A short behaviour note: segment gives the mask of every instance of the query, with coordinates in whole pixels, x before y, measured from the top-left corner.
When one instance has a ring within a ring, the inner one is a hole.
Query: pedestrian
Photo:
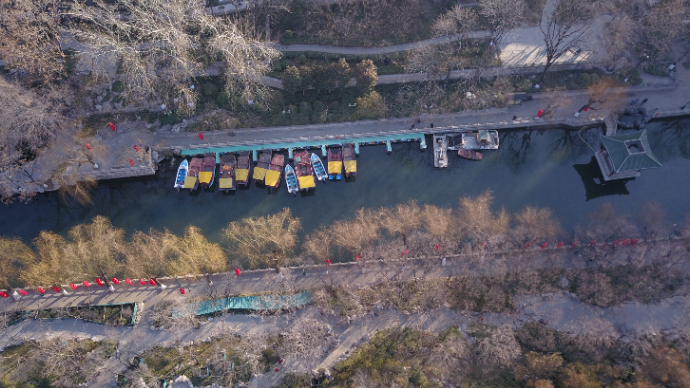
[[[410,130],[414,129],[415,127],[415,126],[414,122],[411,126]]]
[[[648,98],[645,98],[643,99],[641,104],[645,104],[648,100]]]
[[[517,119],[517,117],[515,114],[512,119],[514,121],[518,120]]]
[[[430,128],[434,128],[434,124],[432,123],[430,123]]]
[[[418,118],[417,121],[419,123],[421,123],[421,118]]]

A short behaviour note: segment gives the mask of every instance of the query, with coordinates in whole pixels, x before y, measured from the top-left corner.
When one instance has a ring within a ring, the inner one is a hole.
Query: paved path
[[[490,38],[490,32],[481,30],[470,32],[463,36],[456,35],[440,36],[419,41],[395,45],[378,47],[349,47],[306,44],[298,44],[284,45],[277,43],[273,43],[272,47],[278,51],[287,52],[313,51],[318,52],[351,55],[370,55],[385,54],[413,50],[420,47],[448,43],[462,39],[469,39]]]

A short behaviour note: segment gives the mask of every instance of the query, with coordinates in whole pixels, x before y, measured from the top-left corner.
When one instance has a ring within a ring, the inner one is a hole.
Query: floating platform
[[[447,154],[448,146],[448,136],[444,134],[434,134],[433,137],[434,163],[434,168],[444,168],[448,167],[448,158]]]

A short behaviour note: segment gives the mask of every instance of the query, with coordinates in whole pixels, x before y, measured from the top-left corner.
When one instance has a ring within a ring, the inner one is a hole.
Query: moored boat
[[[299,191],[299,187],[296,174],[292,166],[288,164],[285,167],[285,177],[287,189],[290,194],[294,194]]]
[[[221,155],[219,174],[219,189],[226,191],[232,190],[236,190],[237,184],[235,177],[236,164],[236,159],[235,155],[228,153]]]
[[[284,155],[279,154],[275,154],[272,158],[271,162],[268,169],[265,174],[265,185],[271,188],[275,188],[279,187],[281,175],[284,164]]]
[[[481,153],[477,151],[464,149],[460,149],[459,151],[458,149],[458,156],[462,157],[469,160],[481,161],[483,157],[482,153]]]
[[[444,168],[448,167],[447,148],[447,144],[446,140],[447,136],[444,134],[439,135],[435,134],[433,136],[434,164],[434,167],[439,168]]]
[[[315,181],[312,167],[308,151],[304,150],[298,151],[293,153],[293,158],[295,165],[295,172],[299,186],[299,189],[303,191],[306,190],[311,189],[315,187]]]
[[[265,177],[271,161],[272,151],[270,150],[262,150],[259,154],[257,166],[254,169],[253,176],[253,180],[258,183],[264,183]]]
[[[497,130],[479,130],[477,131],[469,131],[461,132],[449,137],[450,143],[447,149],[456,150],[465,149],[472,150],[499,149],[499,138]]]
[[[188,169],[189,164],[186,159],[184,160],[183,160],[178,168],[176,179],[174,186],[174,188],[178,189],[178,191],[182,188],[184,187],[185,180],[187,176],[189,167]]]
[[[203,158],[193,157],[190,162],[188,172],[184,182],[184,188],[191,190],[197,190],[199,183],[199,175],[203,169]]]
[[[203,170],[199,174],[199,183],[202,188],[208,188],[212,187],[215,177],[216,161],[215,154],[211,153],[205,153],[203,160]]]
[[[329,147],[327,152],[328,158],[328,168],[329,180],[341,180],[342,176],[342,170],[343,166],[342,157],[342,147]]]
[[[251,166],[250,163],[250,151],[240,151],[239,153],[236,171],[236,178],[237,184],[244,185],[246,186],[248,183],[249,174]]]
[[[348,178],[352,177],[356,177],[357,169],[357,165],[355,153],[355,146],[351,142],[347,144],[343,144],[343,157],[346,176]]]
[[[317,179],[320,181],[326,181],[328,177],[322,161],[320,157],[312,152],[310,157],[312,166]]]

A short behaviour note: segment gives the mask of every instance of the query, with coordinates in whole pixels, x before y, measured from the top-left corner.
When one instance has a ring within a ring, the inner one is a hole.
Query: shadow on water
[[[584,164],[575,164],[573,166],[581,178],[585,188],[586,200],[587,201],[604,196],[615,195],[629,195],[630,193],[626,186],[627,182],[633,179],[617,180],[606,182],[603,178],[601,170],[594,156],[592,157],[590,163]]]
[[[393,153],[387,156],[385,146],[361,146],[357,177],[319,184],[307,194],[288,195],[283,178],[279,188],[273,191],[251,184],[229,193],[218,191],[177,192],[172,185],[180,159],[162,162],[155,177],[101,182],[93,194],[93,206],[81,206],[65,201],[55,193],[41,194],[28,204],[16,203],[0,205],[0,235],[20,237],[26,241],[35,238],[42,229],[64,234],[74,225],[88,221],[96,215],[106,216],[129,233],[136,230],[167,229],[180,235],[188,225],[196,225],[213,241],[221,241],[222,230],[230,222],[250,216],[263,216],[276,213],[287,207],[302,220],[303,233],[309,233],[321,225],[352,216],[357,209],[396,205],[413,198],[421,204],[455,207],[460,197],[478,195],[490,189],[495,197],[495,206],[514,213],[527,205],[551,208],[566,229],[576,225],[601,204],[610,201],[622,213],[634,213],[641,203],[651,201],[659,202],[668,214],[680,220],[690,209],[685,193],[690,189],[690,136],[688,120],[668,120],[648,124],[647,129],[652,149],[664,166],[658,169],[643,171],[641,177],[627,182],[602,183],[592,159],[592,152],[577,136],[577,130],[501,131],[501,148],[496,151],[483,151],[483,162],[463,160],[453,152],[449,153],[449,168],[440,170],[433,168],[433,151],[420,151],[418,142],[393,144]],[[594,145],[598,144],[599,128],[582,131],[586,140]]]

